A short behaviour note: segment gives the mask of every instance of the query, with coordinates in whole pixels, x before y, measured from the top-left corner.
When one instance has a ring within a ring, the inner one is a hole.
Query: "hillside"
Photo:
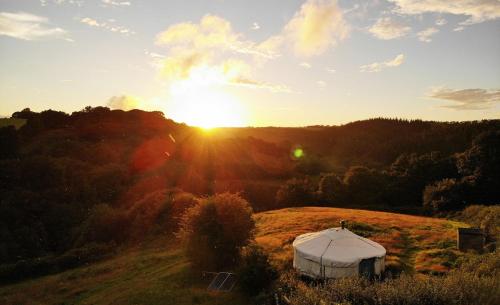
[[[291,244],[296,236],[308,232],[321,230],[331,227],[338,227],[340,220],[347,220],[347,226],[352,231],[362,236],[367,237],[382,244],[387,250],[386,264],[388,268],[408,272],[437,273],[449,271],[460,252],[456,251],[456,228],[467,226],[466,224],[442,219],[374,211],[334,208],[312,207],[304,207],[302,208],[290,208],[265,212],[256,214],[255,218],[257,222],[257,242],[263,246],[272,256],[276,261],[282,264],[290,264],[293,257]]]
[[[207,282],[189,271],[189,263],[175,243],[167,240],[157,240],[144,246],[138,246],[121,251],[111,259],[58,274],[30,280],[0,288],[0,304],[104,304],[247,304],[246,300],[237,290],[227,294],[214,294],[206,291]],[[347,219],[352,230],[379,242],[387,248],[389,264],[395,268],[399,266],[408,271],[448,271],[451,256],[459,255],[454,249],[455,228],[466,224],[440,219],[372,211],[332,208],[303,207],[305,208],[291,208],[254,214],[257,226],[256,239],[271,255],[275,264],[289,269],[292,253],[290,245],[296,235],[337,225],[340,219]]]

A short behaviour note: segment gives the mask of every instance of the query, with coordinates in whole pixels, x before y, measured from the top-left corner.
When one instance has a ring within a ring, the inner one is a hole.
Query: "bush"
[[[255,226],[252,216],[252,210],[249,203],[237,194],[223,193],[208,197],[200,200],[198,204],[187,210],[182,218],[178,235],[185,241],[186,245],[187,254],[194,266],[206,270],[218,270],[236,265],[239,260],[240,250],[243,247],[252,239]]]
[[[131,239],[136,240],[143,239],[145,235],[152,234],[169,234],[177,231],[180,218],[186,210],[196,204],[196,198],[191,194],[175,190],[164,190],[153,192],[147,195],[141,200],[137,201],[130,209],[127,216],[130,220]]]
[[[277,277],[277,271],[270,265],[268,256],[258,245],[250,245],[244,249],[242,257],[242,262],[238,271],[238,280],[243,292],[251,296],[255,296],[268,288]]]
[[[473,205],[468,207],[458,214],[459,220],[466,222],[476,227],[479,227],[483,229],[486,235],[486,242],[491,244],[492,248],[496,248],[495,244],[500,240],[500,206],[489,206]]]
[[[115,209],[106,204],[98,204],[92,208],[89,216],[81,228],[79,238],[76,242],[77,246],[90,242],[104,243],[111,242],[121,243],[127,239],[129,235],[129,219],[124,211],[117,209]]]

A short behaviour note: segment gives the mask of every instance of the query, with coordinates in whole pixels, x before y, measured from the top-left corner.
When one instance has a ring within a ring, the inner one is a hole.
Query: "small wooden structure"
[[[481,252],[485,245],[485,236],[483,232],[480,228],[457,228],[457,247],[459,251],[475,250]]]

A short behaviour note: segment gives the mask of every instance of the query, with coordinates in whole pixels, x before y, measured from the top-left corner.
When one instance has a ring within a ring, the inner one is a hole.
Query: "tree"
[[[494,131],[481,134],[475,138],[470,149],[459,155],[457,159],[457,165],[459,172],[469,180],[473,182],[474,188],[471,190],[472,194],[471,198],[474,204],[495,204],[500,202],[500,131]]]
[[[227,267],[233,266],[239,261],[241,248],[248,244],[253,237],[253,233],[255,226],[252,216],[252,210],[249,203],[237,194],[226,193],[222,193],[199,200],[198,204],[187,210],[181,221],[179,235],[186,243],[187,254],[194,266],[207,270],[220,270]]]
[[[320,199],[328,203],[339,203],[344,200],[345,192],[345,186],[339,176],[333,173],[331,173],[322,176],[319,182],[318,194]]]
[[[292,178],[282,185],[277,192],[276,197],[276,201],[278,206],[288,206],[290,205],[301,206],[309,204],[314,200],[314,196],[315,190],[308,178],[300,179],[296,178]]]
[[[465,187],[466,186],[464,182],[460,182],[455,179],[444,179],[433,184],[426,186],[423,193],[423,204],[425,209],[435,212],[441,212],[455,210],[459,210],[465,207],[466,202],[465,197],[466,196]]]
[[[347,194],[352,202],[360,204],[368,204],[379,203],[379,198],[383,192],[385,184],[382,175],[375,170],[362,166],[354,166],[349,168],[344,177],[343,181],[346,186],[348,194]]]

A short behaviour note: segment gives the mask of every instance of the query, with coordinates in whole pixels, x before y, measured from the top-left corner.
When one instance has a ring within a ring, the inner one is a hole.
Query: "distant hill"
[[[338,126],[326,126],[292,127],[288,128],[276,127],[246,128],[220,128],[216,135],[222,137],[252,137],[288,146],[302,146],[307,154],[328,159],[334,167],[346,168],[352,165],[363,165],[373,167],[387,166],[403,153],[413,153],[422,154],[437,151],[446,154],[464,151],[478,134],[486,131],[500,130],[500,120],[490,120],[463,122],[442,122],[377,118],[354,122]]]

